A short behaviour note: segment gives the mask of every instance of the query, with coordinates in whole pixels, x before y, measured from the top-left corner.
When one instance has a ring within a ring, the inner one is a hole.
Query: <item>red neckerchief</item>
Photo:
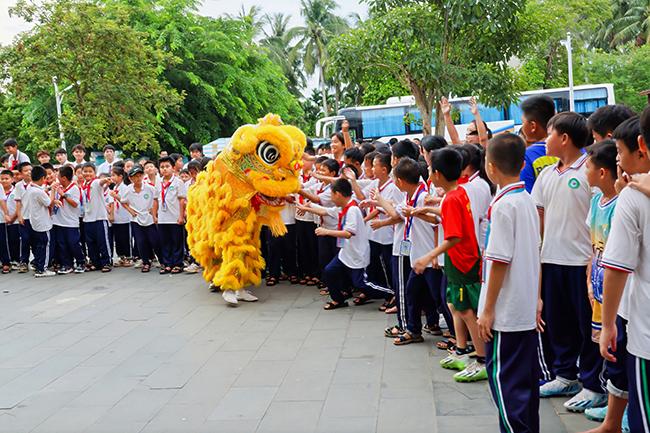
[[[319,189],[317,194],[321,194],[327,190],[331,185],[329,184],[323,183]]]
[[[304,184],[310,180],[311,176],[310,174],[303,174],[305,173],[301,174],[302,182]],[[299,195],[298,199],[300,204],[304,204],[305,199],[303,196]]]
[[[15,187],[16,186],[12,185],[8,192],[5,192],[6,197],[5,202],[8,201],[9,197],[12,193],[14,191]]]
[[[458,180],[458,185],[460,185],[465,184],[469,182],[469,176],[465,175],[463,176],[461,176]]]
[[[74,185],[74,183],[72,181],[64,190],[62,195],[58,198],[61,199]],[[66,202],[65,199],[61,200],[61,204],[62,208],[64,206]]]
[[[356,201],[352,198],[349,203],[345,206],[339,214],[338,217],[338,230],[342,230],[345,222],[346,215],[350,208],[357,205]]]
[[[161,194],[162,204],[165,208],[166,206],[166,197],[167,191],[171,185],[175,178],[175,175],[172,175],[172,176],[168,182],[164,182],[164,180],[161,180]]]
[[[91,200],[90,199],[90,191],[92,183],[96,178],[94,178],[89,181],[85,181],[81,188],[82,190],[82,192],[84,192],[86,197],[86,201],[88,204]]]

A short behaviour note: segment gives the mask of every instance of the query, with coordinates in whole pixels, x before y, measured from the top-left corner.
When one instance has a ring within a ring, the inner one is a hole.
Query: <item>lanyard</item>
[[[356,200],[352,200],[343,208],[342,212],[339,213],[338,218],[338,230],[342,230],[345,225],[347,212],[348,212],[351,207],[356,206],[357,206]]]
[[[418,199],[421,193],[426,190],[426,184],[420,183],[413,199],[413,200],[409,201],[407,196],[406,204],[412,207],[416,207]],[[413,221],[413,217],[406,217],[406,223],[404,229],[404,235],[402,239],[407,240],[409,236]]]
[[[161,194],[162,204],[163,208],[167,209],[166,201],[167,191],[172,184],[175,179],[175,175],[174,177],[173,175],[169,181],[165,183],[163,180],[161,183]]]

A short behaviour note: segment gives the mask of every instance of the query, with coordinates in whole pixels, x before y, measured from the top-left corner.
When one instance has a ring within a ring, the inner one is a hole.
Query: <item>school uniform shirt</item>
[[[380,185],[378,180],[374,180],[364,191],[364,195],[368,198],[370,197],[370,191],[375,188],[377,188],[382,197],[394,203],[397,203],[403,201],[403,195],[399,189],[395,185],[393,179],[388,179],[386,182]],[[368,221],[369,240],[376,242],[382,245],[391,245],[393,242],[393,226],[389,226],[383,227],[377,230],[373,230],[370,226],[370,221]],[[376,218],[382,220],[389,218],[383,210],[379,208],[379,214]]]
[[[395,196],[395,200],[393,203],[394,208],[400,217],[400,221],[393,225],[393,241],[392,256],[400,256],[400,244],[403,239],[404,233],[405,221],[402,212],[403,207],[407,199],[406,194],[398,189],[398,193]]]
[[[90,183],[84,182],[82,188],[83,216],[83,222],[88,223],[97,221],[108,220],[108,214],[104,194],[104,190],[99,179],[93,179]]]
[[[5,196],[5,201],[7,206],[8,214],[11,215],[15,215],[16,209],[15,191],[15,187],[13,185],[8,191],[4,191],[4,188],[0,187],[2,189]],[[18,220],[16,218],[12,224],[18,224]]]
[[[527,147],[524,159],[525,165],[520,174],[520,180],[525,181],[526,189],[530,194],[538,177],[544,168],[545,168],[558,162],[558,158],[546,155],[546,142],[543,141],[537,142]]]
[[[398,256],[399,254],[399,244],[404,240],[410,241],[410,255],[409,253],[410,263],[413,265],[415,261],[427,254],[435,248],[434,225],[415,216],[407,218],[404,214],[404,207],[408,205],[415,208],[424,206],[424,201],[427,194],[426,183],[420,183],[420,185],[413,195],[396,207],[396,211],[404,218],[404,223],[401,232],[401,236],[398,242]],[[427,268],[432,267],[432,263],[428,262]]]
[[[179,201],[180,198],[186,199],[187,195],[186,189],[182,180],[174,175],[167,183],[162,179],[157,188],[157,194],[159,206],[158,213],[158,224],[177,224],[181,213],[181,209]]]
[[[447,251],[447,254],[452,263],[460,272],[465,273],[469,272],[475,264],[479,257],[479,250],[474,228],[474,224],[468,195],[463,187],[458,187],[457,189],[447,192],[444,197],[441,204],[442,224],[444,231],[444,239],[459,238],[460,240],[455,246]]]
[[[26,192],[31,188],[31,183],[27,183],[24,181],[20,181],[15,187],[14,195],[16,201],[21,201],[21,211],[23,219],[30,219],[29,207],[29,203],[27,200]]]
[[[316,193],[320,199],[320,208],[329,211],[327,215],[320,217],[319,215],[317,222],[324,228],[333,230],[337,229],[338,223],[338,211],[331,198],[331,185],[329,184],[320,183]],[[318,207],[313,205],[311,206]]]
[[[125,224],[131,222],[131,215],[124,207],[119,200],[115,200],[114,205],[115,206],[114,213],[114,224]],[[117,193],[120,200],[125,196],[128,186],[123,183],[116,185],[114,189]]]
[[[285,203],[280,213],[280,217],[285,225],[291,225],[296,223],[296,215],[295,204],[289,203]]]
[[[535,329],[539,281],[539,248],[541,243],[538,214],[532,198],[525,190],[524,181],[508,185],[499,190],[492,201],[489,212],[489,229],[483,269],[483,283],[480,295],[478,312],[480,317],[486,302],[488,280],[494,262],[504,263],[508,265],[503,283],[496,302],[493,329],[504,332],[517,332]]]
[[[628,352],[637,357],[650,360],[650,315],[647,310],[650,303],[650,243],[650,200],[642,193],[627,187],[620,193],[610,232],[601,263],[606,267],[633,274],[630,286],[625,288],[625,292],[629,292],[628,342],[627,347]]]
[[[29,203],[30,211],[30,220],[32,229],[37,232],[48,232],[52,227],[52,221],[49,209],[51,202],[49,195],[44,191],[43,187],[33,184],[32,184],[29,189],[26,199]]]
[[[7,199],[6,194],[4,190],[4,188],[0,187],[0,201],[4,201],[6,204]],[[0,224],[5,223],[5,215],[1,207],[0,209]]]
[[[114,198],[109,194],[109,190],[107,188],[103,193],[104,201],[107,212],[107,215],[109,215],[111,206],[112,205],[114,204]],[[111,228],[113,223],[109,220],[107,225]]]
[[[116,162],[120,161],[120,159],[119,158],[115,158],[110,164],[108,161],[105,161],[97,167],[97,175],[106,174],[110,175],[113,167]]]
[[[492,195],[489,184],[476,173],[469,177],[468,181],[460,186],[465,189],[469,198],[472,214],[472,218],[474,223],[475,233],[481,251],[486,247],[487,212],[492,200]]]
[[[586,177],[586,171],[585,162],[588,156],[584,154],[573,163],[560,171],[557,163],[545,168],[540,174],[533,189],[532,196],[538,209],[542,209],[544,213],[544,231],[540,262],[568,266],[584,266],[588,264],[592,254],[591,240],[588,227],[584,223],[588,215],[592,193]]]
[[[314,194],[319,182],[315,178],[310,175],[301,175],[300,179],[301,185],[301,189]],[[310,222],[320,222],[320,217],[309,212],[305,212],[302,214],[295,208],[295,219],[299,221]],[[295,197],[297,202],[303,205],[310,201],[297,193],[294,197]]]
[[[72,182],[68,187],[64,189],[64,194],[70,199],[76,203],[78,207],[74,207],[67,202],[64,198],[57,195],[57,199],[61,201],[61,206],[54,209],[52,215],[52,221],[55,226],[78,228],[79,226],[79,220],[81,213],[80,207],[81,195],[81,191],[77,185]]]
[[[345,266],[354,269],[359,269],[366,268],[370,262],[370,248],[363,215],[357,205],[349,207],[345,215],[341,217],[341,229],[352,234],[352,237],[348,239],[338,238],[342,240],[342,246],[339,252],[338,257]]]
[[[133,184],[128,186],[125,195],[122,199],[122,204],[127,204],[138,214],[131,217],[131,221],[135,222],[141,226],[149,226],[155,223],[154,222],[153,216],[150,211],[153,208],[154,200],[156,200],[156,192],[155,188],[148,184],[143,182],[141,190],[136,192]]]
[[[8,166],[10,170],[12,170],[16,169],[19,164],[26,162],[31,162],[29,156],[22,152],[18,150],[16,156],[10,154],[8,160]]]

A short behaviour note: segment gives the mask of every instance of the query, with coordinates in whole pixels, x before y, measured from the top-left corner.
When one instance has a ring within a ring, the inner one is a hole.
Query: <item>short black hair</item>
[[[85,154],[86,150],[85,147],[81,144],[76,144],[72,149],[73,152],[77,150],[83,151]]]
[[[161,158],[158,160],[158,166],[159,166],[163,163],[168,163],[173,167],[175,164],[175,160],[170,156],[166,156]]]
[[[331,191],[339,193],[345,197],[352,197],[352,187],[350,183],[347,179],[340,178],[332,183]]]
[[[108,144],[103,147],[103,152],[105,152],[107,150],[111,150],[115,152],[116,149],[115,148],[113,145]]]
[[[387,169],[390,174],[392,168],[391,161],[391,155],[386,153],[376,152],[372,161],[377,160],[379,164]]]
[[[113,166],[111,172],[113,174],[124,177],[126,174],[123,166]]]
[[[418,162],[414,159],[407,157],[402,157],[394,168],[393,170],[393,174],[396,178],[401,180],[411,185],[417,185],[420,181],[420,175],[419,166]]]
[[[459,147],[466,153],[467,159],[467,164],[463,163],[465,167],[470,166],[475,170],[481,170],[482,162],[484,158],[484,154],[482,148],[474,144],[465,144]]]
[[[32,164],[29,162],[23,162],[19,164],[18,164],[16,168],[19,172],[22,172],[22,169],[25,167],[32,167]]]
[[[122,167],[122,169],[125,165],[125,161],[123,160],[118,160],[120,161],[115,161],[112,166],[115,167]]]
[[[316,157],[315,162],[317,164],[321,164],[328,159],[330,159],[326,156],[323,155]]]
[[[201,170],[202,170],[206,169],[207,165],[213,160],[211,158],[204,156],[200,161],[201,166]]]
[[[158,165],[155,161],[147,159],[147,160],[144,161],[142,165],[143,167],[147,165],[148,164],[153,164],[157,169]]]
[[[546,129],[549,121],[555,115],[555,105],[552,98],[546,95],[536,95],[528,98],[521,103],[521,110],[528,121],[534,121],[539,124],[542,128]]]
[[[641,124],[639,116],[635,116],[620,124],[613,132],[613,138],[622,142],[630,152],[634,152],[639,149],[638,140],[639,135],[641,135]],[[647,116],[645,109],[643,113]]]
[[[96,169],[95,165],[91,162],[87,162],[82,164],[82,169],[88,168],[92,168],[93,171],[96,171]]]
[[[516,176],[520,174],[524,161],[526,149],[526,144],[522,138],[518,135],[510,133],[503,133],[495,136],[490,140],[486,150],[490,160],[503,174],[510,176]]]
[[[360,164],[362,164],[364,160],[364,154],[360,149],[356,148],[352,148],[346,149],[344,152],[344,157],[349,159]]]
[[[179,171],[179,174],[185,174],[189,175],[190,173],[189,174],[189,169],[185,168],[184,168]]]
[[[340,169],[340,165],[339,164],[335,159],[331,158],[328,158],[320,164],[323,166],[330,172],[338,173]]]
[[[547,124],[548,129],[552,128],[560,134],[567,134],[575,147],[580,149],[590,144],[592,138],[588,128],[586,118],[581,114],[574,112],[561,112],[552,117]]]
[[[367,160],[373,161],[375,157],[379,152],[375,151],[371,151],[373,152],[369,152],[364,155],[364,161],[369,161]]]
[[[587,123],[589,129],[604,137],[609,133],[613,133],[617,126],[621,124],[624,121],[636,115],[631,109],[624,105],[620,104],[616,104],[614,105],[608,105],[600,107],[589,116]]]
[[[183,158],[181,154],[177,153],[173,153],[168,156],[168,157],[172,158],[172,159],[174,162],[175,163],[171,165],[174,165],[178,159],[182,159]]]
[[[364,155],[366,155],[376,150],[375,146],[373,144],[369,143],[363,143],[362,145],[361,143],[360,149]]]
[[[193,169],[194,170],[198,171],[197,172],[201,171],[201,164],[199,161],[193,160],[189,162],[188,163],[187,167],[188,171]]]
[[[304,148],[304,153],[309,155],[314,156],[315,154],[316,153],[314,148],[312,147],[314,146],[308,146]]]
[[[0,171],[0,175],[6,175],[13,176],[13,172],[12,171],[7,169],[2,169],[4,170]]]
[[[54,170],[54,168],[53,164],[49,163],[44,163],[40,165],[46,170]]]
[[[203,146],[201,143],[195,142],[196,143],[192,143],[189,147],[189,152],[198,151],[202,153],[203,153]]]
[[[18,147],[18,143],[17,143],[16,139],[12,138],[7,138],[3,143],[3,147]]]
[[[63,177],[71,181],[73,181],[72,180],[74,176],[74,172],[71,166],[66,165],[62,166],[58,169],[59,176]]]
[[[62,148],[59,148],[55,150],[54,154],[55,156],[61,154],[65,154],[67,157],[67,152],[66,150]]]
[[[613,178],[613,179],[617,179],[617,150],[615,141],[610,139],[606,139],[589,146],[587,153],[589,156],[591,164],[592,163],[599,168],[603,168],[608,170]]]
[[[336,136],[338,140],[342,143],[344,143],[345,142],[344,137],[342,133],[343,132],[336,132],[332,134],[330,138],[332,138]]]
[[[425,135],[421,140],[420,144],[426,152],[430,152],[447,146],[449,144],[443,136],[435,135]]]
[[[50,157],[50,152],[44,149],[39,149],[36,154],[37,158],[43,155]]]
[[[44,178],[47,174],[45,170],[42,166],[38,165],[37,165],[32,168],[32,172],[31,175],[32,181],[38,181]]]
[[[640,126],[641,134],[646,144],[646,146],[650,146],[650,105],[643,110],[643,111],[640,117]]]
[[[417,146],[412,141],[408,139],[404,139],[393,144],[391,148],[392,153],[396,158],[400,158],[407,157],[412,159],[417,160],[419,156],[419,150]]]
[[[470,156],[469,152],[466,148],[461,145],[462,146],[457,146],[453,148],[460,153],[462,157],[462,165],[461,163],[462,170],[466,170],[465,169],[469,164],[470,160]]]
[[[430,162],[432,172],[440,172],[447,181],[456,181],[461,177],[463,158],[459,151],[453,147],[449,146],[435,151],[431,153]]]

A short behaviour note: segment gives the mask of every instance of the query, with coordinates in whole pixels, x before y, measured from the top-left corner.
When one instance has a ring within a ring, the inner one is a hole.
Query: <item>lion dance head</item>
[[[306,141],[305,134],[296,127],[283,124],[279,116],[269,113],[255,125],[245,125],[236,130],[226,148],[198,176],[195,184],[188,190],[187,221],[188,243],[192,255],[204,268],[203,275],[206,281],[224,290],[238,290],[249,285],[260,284],[264,262],[260,252],[260,230],[262,225],[268,226],[274,236],[286,234],[286,229],[279,214],[285,203],[285,197],[300,190],[299,173],[302,167],[302,156]]]

